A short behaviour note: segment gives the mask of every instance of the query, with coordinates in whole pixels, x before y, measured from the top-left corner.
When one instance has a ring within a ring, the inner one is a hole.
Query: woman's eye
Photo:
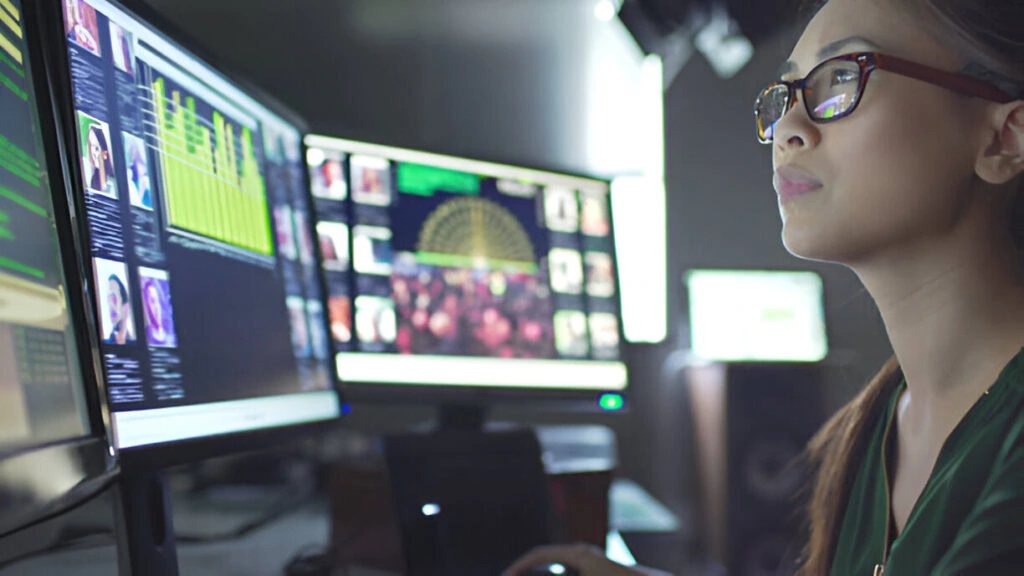
[[[831,85],[834,86],[857,81],[859,76],[856,72],[846,69],[836,69],[830,74],[831,78]]]

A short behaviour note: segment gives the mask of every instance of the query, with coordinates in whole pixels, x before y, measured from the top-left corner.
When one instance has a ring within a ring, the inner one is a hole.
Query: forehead
[[[806,72],[820,61],[818,52],[822,48],[837,41],[852,37],[866,38],[876,45],[881,52],[913,60],[920,63],[942,68],[958,67],[960,61],[953,52],[932,36],[905,4],[904,0],[829,0],[807,26],[791,54],[790,60],[797,64],[800,71]],[[842,52],[869,50],[865,45],[852,44]]]

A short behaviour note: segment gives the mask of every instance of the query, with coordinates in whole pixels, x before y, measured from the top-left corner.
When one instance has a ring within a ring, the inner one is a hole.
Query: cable
[[[284,568],[284,576],[331,576],[339,573],[336,571],[340,568],[342,576],[349,576],[350,572],[347,563],[340,561],[339,554],[336,548],[329,545],[312,544],[300,549],[288,562]]]
[[[279,498],[277,502],[268,507],[266,512],[259,517],[242,525],[235,529],[225,533],[211,536],[202,536],[176,535],[176,542],[184,544],[204,544],[234,540],[243,537],[256,530],[263,527],[293,511],[297,507],[308,502],[313,499],[313,493],[307,493],[299,496],[286,496]]]

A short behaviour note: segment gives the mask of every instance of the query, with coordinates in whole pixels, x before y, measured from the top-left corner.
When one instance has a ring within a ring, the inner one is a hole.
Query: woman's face
[[[773,163],[778,177],[821,184],[809,193],[779,199],[784,242],[789,252],[804,258],[852,264],[950,232],[967,210],[977,154],[984,146],[987,103],[909,78],[877,70],[871,76],[858,107],[850,116],[828,124],[811,123],[798,92],[797,103],[777,124],[773,149]],[[830,0],[809,25],[791,53],[786,80],[800,79],[827,57],[858,51],[877,51],[954,72],[966,65],[951,51],[938,43],[886,0]]]
[[[162,306],[160,296],[158,290],[154,285],[150,284],[147,290],[147,307],[150,311],[152,323],[158,327],[162,325]]]
[[[111,280],[108,283],[108,299],[110,310],[110,315],[112,322],[117,323],[121,320],[122,315],[123,303],[120,296],[120,290],[118,285],[115,281]]]
[[[90,162],[97,168],[102,165],[103,159],[103,151],[95,131],[91,129],[88,134],[88,143]]]
[[[144,153],[140,150],[136,149],[132,157],[132,167],[134,176],[136,180],[140,181],[148,176],[148,171],[144,157]]]

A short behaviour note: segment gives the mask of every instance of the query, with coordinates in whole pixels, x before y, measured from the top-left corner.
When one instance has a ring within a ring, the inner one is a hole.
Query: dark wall
[[[582,52],[576,39],[586,31],[563,26],[587,7],[577,0],[518,0],[512,3],[487,0],[302,0],[294,3],[265,0],[146,0],[232,70],[242,74],[303,115],[315,132],[434,151],[583,171],[584,148],[577,145],[584,136],[583,109],[569,97],[580,83]]]
[[[586,173],[605,174],[608,167],[590,164],[586,104],[594,96],[585,75],[594,41],[590,3],[580,0],[519,0],[499,3],[492,0],[306,0],[288,3],[258,0],[149,0],[230,66],[242,72],[306,117],[314,131],[386,143]],[[679,327],[684,307],[679,279],[685,269],[696,267],[812,268],[825,277],[829,335],[835,355],[827,372],[832,406],[838,405],[876,369],[888,354],[884,332],[870,299],[850,272],[836,266],[821,266],[796,260],[782,249],[776,201],[770,184],[771,154],[752,137],[752,99],[788,53],[794,36],[789,32],[761,44],[751,65],[729,81],[718,79],[700,57],[692,58],[666,94],[670,325],[674,333],[663,345],[631,347],[629,354],[633,376],[632,412],[624,417],[596,419],[616,428],[623,470],[679,512],[687,508],[691,478],[684,390],[677,371],[661,369],[673,351],[687,344]],[[360,409],[351,420],[354,427],[378,431],[400,429],[429,417],[427,410],[409,407]],[[510,416],[533,421],[595,421],[594,417],[555,416],[519,411]],[[457,23],[426,12],[425,6],[448,10]]]

